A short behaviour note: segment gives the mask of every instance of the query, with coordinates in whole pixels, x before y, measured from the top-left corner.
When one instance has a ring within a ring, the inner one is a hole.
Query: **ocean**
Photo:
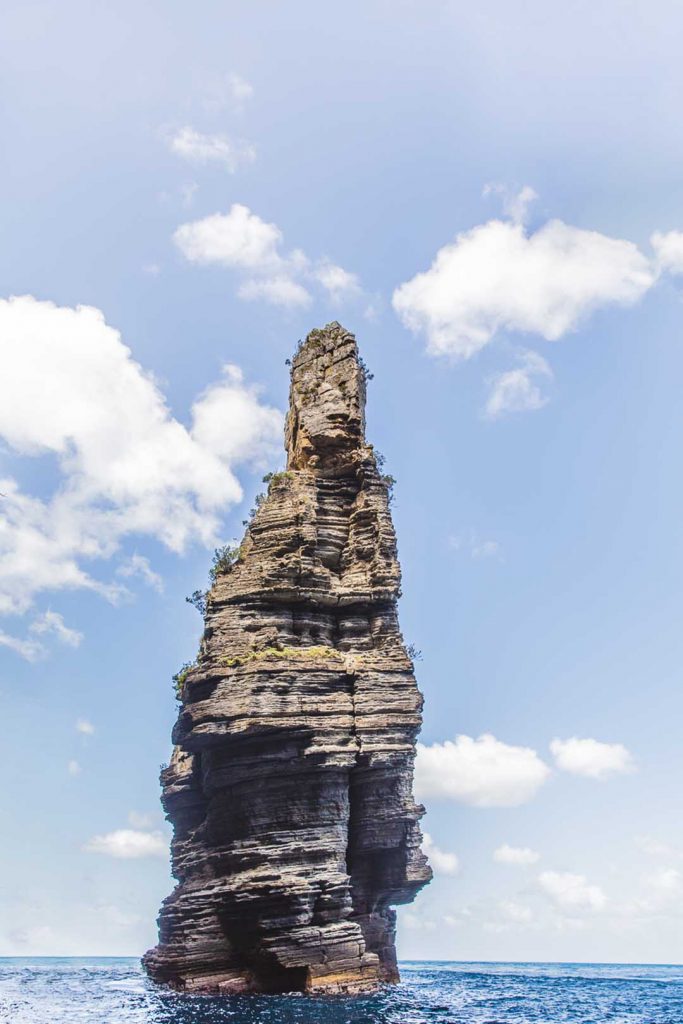
[[[683,966],[567,964],[413,962],[401,964],[403,983],[370,998],[331,998],[323,1000],[301,996],[239,997],[235,998],[181,997],[155,988],[147,981],[136,959],[0,958],[0,1021],[4,1024],[228,1024],[533,1024],[683,1024]]]

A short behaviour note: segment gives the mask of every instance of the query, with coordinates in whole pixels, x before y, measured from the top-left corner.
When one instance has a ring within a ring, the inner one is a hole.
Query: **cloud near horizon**
[[[601,911],[607,906],[607,898],[600,886],[589,884],[584,875],[567,872],[545,871],[539,874],[538,881],[541,889],[558,909],[565,913],[570,914]]]

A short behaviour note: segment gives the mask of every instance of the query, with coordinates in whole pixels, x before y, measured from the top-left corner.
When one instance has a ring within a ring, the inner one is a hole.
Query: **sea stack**
[[[336,322],[310,333],[292,359],[290,400],[285,429],[287,470],[272,475],[237,552],[221,559],[205,604],[205,628],[196,662],[180,679],[180,707],[171,762],[161,773],[164,809],[173,826],[172,865],[178,885],[160,908],[158,945],[143,957],[150,978],[184,991],[223,993],[262,992],[363,993],[398,980],[394,905],[409,903],[430,878],[418,824],[423,811],[412,796],[413,765],[423,703],[396,616],[401,576],[390,508],[391,479],[381,475],[381,459],[365,439],[366,372],[353,335]]]

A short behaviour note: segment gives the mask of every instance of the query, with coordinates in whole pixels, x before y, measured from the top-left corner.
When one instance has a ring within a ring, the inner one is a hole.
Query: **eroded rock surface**
[[[387,486],[365,434],[366,377],[353,336],[336,323],[310,333],[292,361],[290,407],[286,423],[287,471],[275,475],[247,531],[236,563],[218,577],[207,598],[204,633],[197,661],[185,679],[170,766],[162,772],[163,805],[174,828],[172,859],[177,888],[163,903],[159,919],[159,944],[143,958],[152,979],[186,990],[230,993],[253,991],[363,992],[397,980],[394,905],[410,902],[432,875],[420,850],[419,807],[412,797],[413,760],[423,704],[398,625],[396,604],[400,575]]]

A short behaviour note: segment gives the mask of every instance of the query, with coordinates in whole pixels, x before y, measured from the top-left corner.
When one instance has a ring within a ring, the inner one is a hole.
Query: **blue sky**
[[[418,779],[436,879],[400,919],[399,950],[404,957],[682,962],[683,830],[680,819],[681,623],[681,292],[683,249],[680,6],[673,3],[409,3],[351,2],[338,9],[305,2],[93,4],[26,1],[5,12],[0,47],[3,231],[0,253],[0,690],[3,705],[0,954],[132,954],[154,943],[157,906],[169,889],[165,826],[158,803],[157,767],[169,757],[174,708],[171,675],[195,654],[201,620],[183,598],[204,583],[213,544],[236,537],[264,472],[282,465],[281,418],[289,386],[285,360],[308,329],[337,318],[355,332],[372,372],[367,430],[397,480],[395,514],[404,579],[400,612],[404,635],[423,652],[417,675],[426,700]]]

